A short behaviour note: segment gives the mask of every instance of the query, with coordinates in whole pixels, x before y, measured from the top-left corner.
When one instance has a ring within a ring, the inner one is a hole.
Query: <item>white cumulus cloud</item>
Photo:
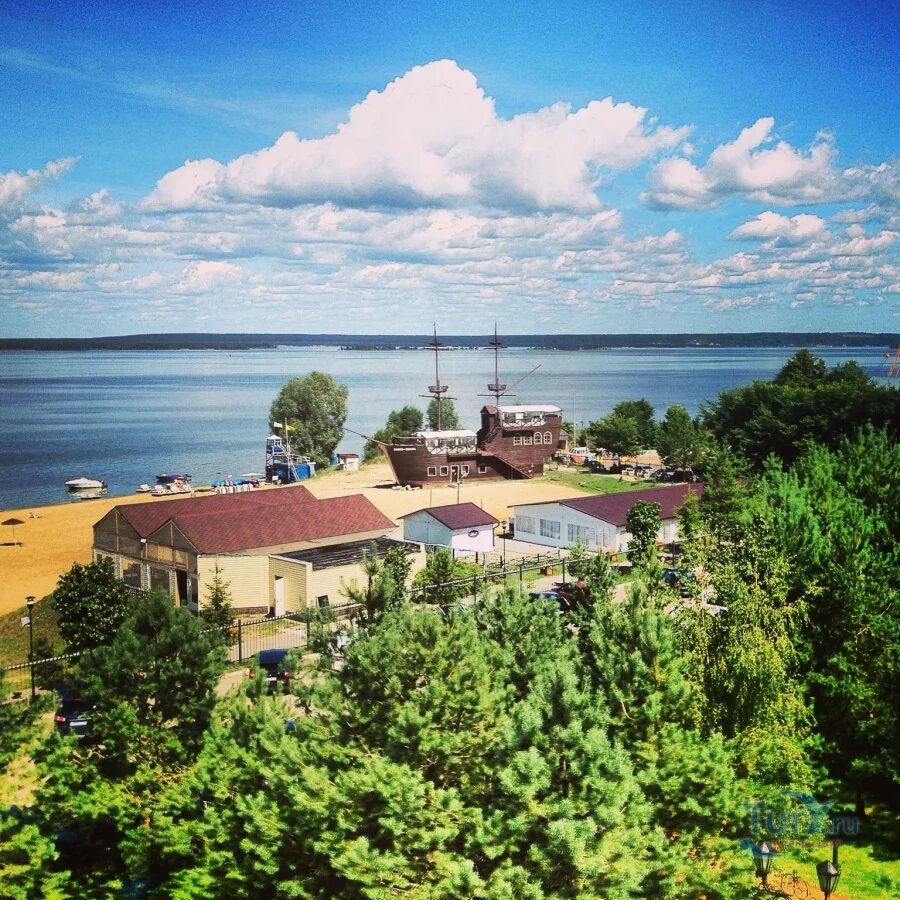
[[[336,132],[321,139],[301,139],[295,132],[286,132],[273,145],[223,164],[211,159],[192,161],[162,177],[144,203],[146,210],[201,209],[220,202],[250,202],[282,207],[327,202],[343,206],[401,207],[475,205],[505,209],[595,211],[602,207],[596,193],[600,170],[619,171],[633,167],[658,152],[679,146],[690,130],[656,124],[644,108],[606,98],[574,111],[565,102],[503,120],[473,74],[448,59],[414,68],[354,106]]]
[[[836,177],[833,163],[836,153],[832,140],[828,134],[820,134],[807,151],[799,150],[784,141],[773,142],[774,118],[762,117],[751,126],[743,129],[735,141],[719,145],[710,155],[705,165],[699,167],[684,158],[665,158],[653,168],[649,175],[650,189],[641,196],[646,204],[656,209],[709,209],[718,205],[728,196],[741,195],[753,200],[777,204],[813,203],[825,200]]]
[[[19,203],[28,195],[40,189],[47,181],[58,178],[72,167],[76,161],[76,157],[66,157],[48,163],[41,169],[30,169],[23,173],[12,170],[5,173],[0,173],[0,208],[7,206],[13,206]]]
[[[733,230],[730,236],[736,238],[767,240],[779,239],[791,243],[804,243],[823,236],[826,230],[825,221],[818,216],[807,214],[802,214],[792,217],[787,217],[771,211],[767,211],[760,214],[755,218],[744,223]]]
[[[179,281],[175,287],[175,291],[194,293],[206,292],[214,288],[240,281],[246,273],[240,266],[226,261],[210,260],[202,260],[190,264],[184,268]]]

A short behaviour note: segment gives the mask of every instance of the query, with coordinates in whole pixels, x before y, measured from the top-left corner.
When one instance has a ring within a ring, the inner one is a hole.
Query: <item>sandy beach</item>
[[[13,529],[7,525],[0,530],[0,614],[24,607],[26,596],[33,595],[41,599],[53,590],[59,577],[75,562],[88,563],[91,559],[92,527],[112,507],[125,503],[148,502],[147,495],[134,494],[126,496],[0,511],[0,521],[14,516],[25,523],[14,528],[17,545],[13,545]],[[356,472],[332,472],[304,483],[316,497],[322,498],[362,492],[386,515],[395,521],[404,514],[433,505],[445,505],[457,502],[456,486],[409,491],[390,489],[391,477],[387,463],[366,466]],[[474,502],[501,520],[509,518],[509,505],[581,495],[580,491],[557,484],[525,480],[462,484],[459,493],[460,500]],[[149,502],[160,503],[174,502],[169,498],[155,498]],[[291,490],[287,487],[266,489]]]

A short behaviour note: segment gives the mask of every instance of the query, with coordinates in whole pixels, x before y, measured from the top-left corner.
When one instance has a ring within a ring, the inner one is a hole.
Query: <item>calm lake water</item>
[[[349,387],[349,428],[367,434],[382,426],[390,410],[412,402],[424,408],[427,401],[419,397],[433,378],[433,355],[420,351],[358,352],[324,348],[283,348],[251,351],[25,352],[0,353],[0,510],[66,501],[65,481],[81,476],[107,481],[110,494],[129,494],[142,482],[153,484],[158,472],[188,472],[197,484],[263,468],[268,409],[284,381],[318,368]],[[565,409],[565,419],[587,422],[607,413],[619,400],[646,397],[662,417],[668,404],[681,403],[693,414],[722,390],[774,375],[794,351],[779,349],[713,349],[615,350],[576,352],[505,350],[501,358],[501,379],[512,384],[536,365],[541,366],[515,389],[516,403],[556,403]],[[466,427],[478,427],[478,413],[494,371],[491,351],[442,352],[441,371]],[[883,348],[816,351],[830,366],[853,358],[874,376],[884,376]],[[360,452],[364,440],[348,432],[340,449]]]

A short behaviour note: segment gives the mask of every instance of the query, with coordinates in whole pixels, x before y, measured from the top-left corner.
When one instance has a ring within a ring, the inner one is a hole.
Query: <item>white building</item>
[[[345,471],[356,471],[359,469],[360,461],[359,455],[355,453],[339,453],[337,455],[339,467]]]
[[[426,508],[402,517],[404,540],[430,545],[447,547],[453,550],[454,555],[467,555],[491,552],[494,548],[494,528],[498,523],[497,519],[472,502]]]
[[[658,543],[667,544],[678,540],[677,513],[690,494],[700,497],[704,491],[701,484],[680,484],[670,486],[604,495],[597,495],[514,506],[514,534],[517,539],[556,548],[571,548],[580,543],[591,551],[603,549],[612,554],[626,550],[630,536],[625,527],[627,513],[638,500],[659,504],[661,524],[657,537]]]

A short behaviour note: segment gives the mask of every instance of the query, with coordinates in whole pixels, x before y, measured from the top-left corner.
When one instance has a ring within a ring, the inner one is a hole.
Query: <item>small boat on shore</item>
[[[139,485],[135,492],[142,493],[150,493],[152,489],[149,484],[144,483]]]
[[[96,479],[89,479],[84,477],[80,477],[66,482],[67,489],[71,492],[96,491],[102,491],[107,489],[107,483]]]
[[[184,481],[182,477],[176,477],[171,481],[157,484],[153,489],[149,491],[150,495],[156,497],[177,495],[178,494],[192,494],[194,490],[188,476],[184,476],[188,479]]]
[[[185,482],[189,483],[191,480],[191,475],[187,474],[171,474],[164,473],[156,475],[156,479],[157,485],[164,485],[171,484],[175,482]]]

